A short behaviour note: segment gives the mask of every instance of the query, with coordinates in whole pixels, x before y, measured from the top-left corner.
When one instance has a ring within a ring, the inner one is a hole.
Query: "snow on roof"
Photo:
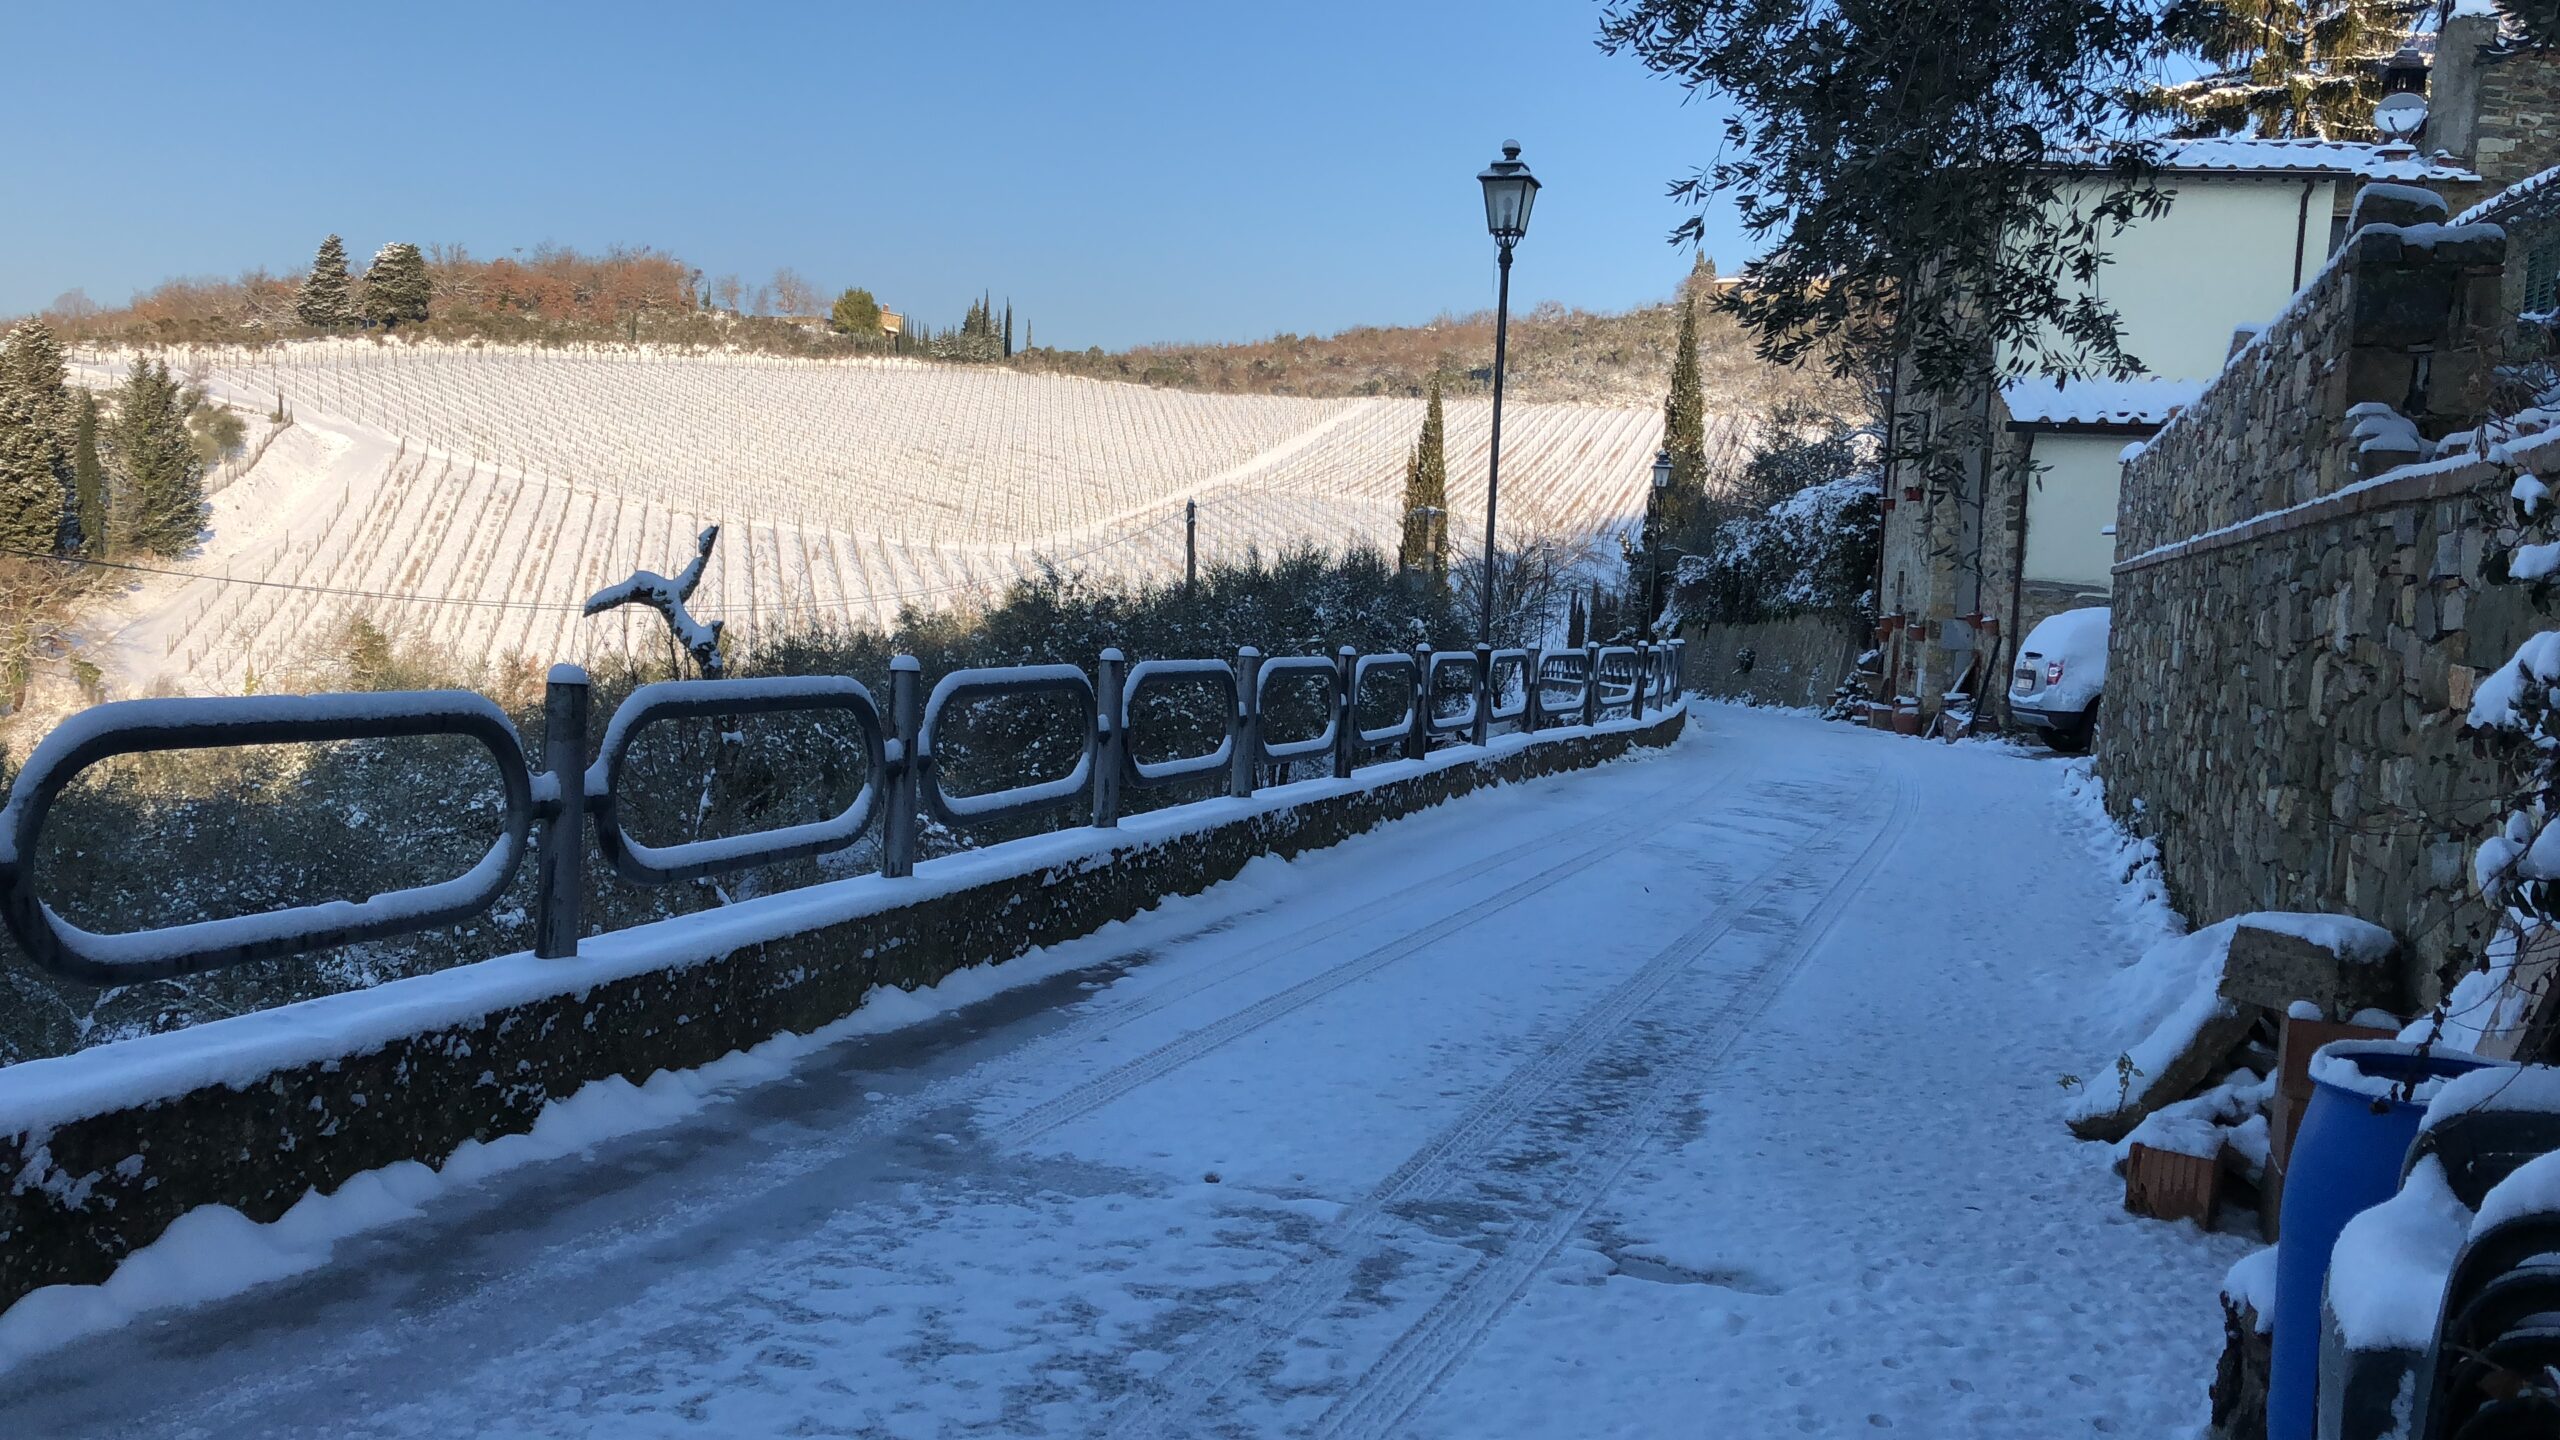
[[[2478,181],[2479,175],[2450,162],[2423,157],[2408,147],[2310,138],[2268,138],[2230,136],[2160,141],[2155,157],[2160,170],[2168,173],[2283,174],[2336,175],[2388,181]],[[2065,153],[2061,163],[2100,164],[2102,155]]]
[[[2381,180],[2476,180],[2478,176],[2458,166],[2426,159],[2403,147],[2386,148],[2375,144],[2313,139],[2218,137],[2167,143],[2160,152],[2161,168],[2178,171],[2264,171],[2340,173]]]
[[[2534,208],[2539,209],[2541,202],[2560,197],[2560,167],[2554,167],[2537,173],[2475,203],[2450,223],[2457,224],[2492,222],[2513,216],[2529,202],[2537,202]]]
[[[2056,383],[2045,378],[2026,378],[2004,384],[2002,398],[2014,422],[2021,424],[2068,425],[2163,424],[2174,410],[2196,401],[2205,387],[2206,381],[2149,377],[2130,380],[2076,379]]]

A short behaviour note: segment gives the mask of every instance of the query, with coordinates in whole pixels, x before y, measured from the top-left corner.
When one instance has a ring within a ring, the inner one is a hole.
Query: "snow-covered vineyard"
[[[215,500],[210,544],[185,567],[208,580],[153,579],[126,601],[111,655],[124,680],[222,691],[296,661],[317,628],[350,614],[481,657],[582,658],[657,639],[644,617],[579,618],[578,601],[636,566],[677,564],[703,525],[723,527],[696,611],[746,639],[765,626],[893,619],[903,605],[933,608],[986,592],[1048,560],[1104,576],[1165,578],[1183,565],[1186,503],[1197,501],[1201,561],[1298,544],[1395,543],[1405,462],[1423,417],[1420,400],[1225,396],[917,362],[320,344],[193,353],[189,360],[215,393],[246,412],[289,409],[295,424]],[[1504,529],[1606,540],[1638,523],[1661,418],[1651,409],[1512,403],[1504,416]],[[1489,404],[1461,398],[1448,404],[1452,535],[1480,533]],[[1737,422],[1715,420],[1709,441],[1719,451],[1740,443]],[[117,356],[90,356],[86,379],[109,379]]]

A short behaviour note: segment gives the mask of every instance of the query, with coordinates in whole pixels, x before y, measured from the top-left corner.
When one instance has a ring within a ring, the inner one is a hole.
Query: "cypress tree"
[[[324,239],[298,295],[296,317],[304,324],[327,333],[352,329],[358,317],[351,297],[351,284],[342,237],[332,233]]]
[[[366,274],[363,295],[363,317],[367,324],[389,329],[405,323],[422,322],[429,318],[432,286],[420,248],[408,242],[393,242],[381,247]]]
[[[103,556],[108,550],[107,486],[99,451],[99,413],[94,396],[84,389],[78,396],[73,459],[75,516],[80,550],[92,556]]]
[[[1009,299],[1003,313],[1002,343],[1002,355],[1009,359],[1014,353],[1013,314]]]
[[[186,422],[192,400],[162,362],[137,359],[117,395],[107,438],[115,465],[108,504],[112,544],[168,555],[182,554],[195,543],[203,518],[202,466]]]
[[[1705,492],[1706,470],[1702,384],[1697,352],[1696,300],[1694,294],[1684,297],[1669,390],[1665,401],[1663,446],[1673,457],[1670,490],[1661,498],[1661,526],[1665,533],[1679,533],[1699,508]]]
[[[1425,415],[1420,436],[1408,460],[1404,497],[1403,541],[1400,550],[1400,563],[1405,570],[1429,573],[1436,581],[1446,575],[1448,526],[1444,415],[1440,382],[1436,376],[1429,382]]]

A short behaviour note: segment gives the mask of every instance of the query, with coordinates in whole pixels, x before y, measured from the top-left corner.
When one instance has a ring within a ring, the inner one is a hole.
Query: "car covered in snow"
[[[2088,748],[2094,734],[2107,667],[2110,610],[2103,606],[2062,611],[2034,626],[2021,646],[2008,697],[2010,712],[2017,723],[2034,730],[2055,750],[2073,754]]]

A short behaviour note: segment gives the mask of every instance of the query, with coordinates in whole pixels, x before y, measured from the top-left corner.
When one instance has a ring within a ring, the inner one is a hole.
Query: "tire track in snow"
[[[1585,833],[1592,843],[1521,881],[1337,964],[1286,989],[1182,1035],[989,1129],[987,1138],[1000,1149],[1020,1146],[1363,978],[1514,907],[1618,853],[1624,841],[1655,822],[1650,811],[1639,807],[1631,818],[1609,822]],[[1388,910],[1410,906],[1404,896],[1388,896],[1308,931],[1301,931],[1265,947],[1284,953],[1299,952]],[[1547,836],[1512,847],[1481,865],[1457,868],[1467,880],[1551,843]],[[1713,787],[1711,780],[1663,802],[1675,808]],[[1223,967],[1217,979],[1233,978],[1241,967]],[[1112,1017],[1114,1025],[1150,1011]],[[1248,963],[1257,968],[1265,956]]]
[[[1463,1362],[1651,1141],[1675,1097],[1686,1089],[1666,1083],[1650,1085],[1634,1109],[1574,1157],[1564,1183],[1543,1197],[1542,1212],[1515,1228],[1512,1239],[1470,1270],[1391,1346],[1315,1424],[1311,1434],[1321,1440],[1355,1440],[1399,1434],[1405,1422]],[[1795,942],[1761,957],[1743,977],[1715,976],[1716,987],[1732,989],[1732,1000],[1691,1036],[1662,1069],[1692,1081],[1717,1064],[1799,972],[1847,912],[1840,895],[1866,873],[1875,857],[1899,841],[1914,808],[1907,776],[1898,784],[1893,813],[1861,853],[1813,903],[1818,922],[1797,932]]]
[[[1394,1221],[1393,1208],[1442,1187],[1467,1172],[1467,1162],[1555,1095],[1567,1080],[1585,1070],[1663,990],[1775,896],[1799,863],[1847,830],[1875,790],[1871,784],[1814,834],[1783,852],[1703,921],[1666,946],[1582,1013],[1567,1031],[1514,1071],[1408,1158],[1336,1221],[1309,1257],[1300,1261],[1243,1314],[1228,1319],[1148,1381],[1113,1414],[1104,1433],[1118,1437],[1197,1434],[1202,1410],[1268,1350],[1344,1299]],[[1842,866],[1840,878],[1822,889],[1817,905],[1853,883],[1871,857],[1905,824],[1910,808],[1907,785],[1896,784],[1889,818]],[[1604,1135],[1574,1142],[1584,1164]],[[1426,1368],[1435,1381],[1454,1354]]]

